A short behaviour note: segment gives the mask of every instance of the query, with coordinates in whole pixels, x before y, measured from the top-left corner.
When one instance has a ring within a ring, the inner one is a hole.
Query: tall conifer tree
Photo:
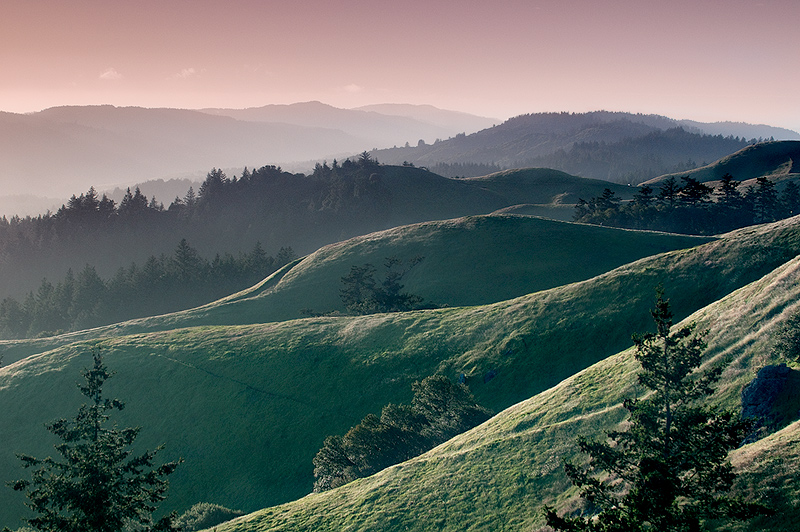
[[[607,441],[589,441],[579,438],[579,448],[592,459],[586,468],[566,463],[566,472],[572,482],[581,489],[581,496],[589,502],[591,510],[589,516],[560,516],[550,507],[544,509],[547,524],[559,531],[625,531],[693,532],[700,530],[704,520],[721,518],[741,520],[769,511],[764,507],[729,495],[735,476],[727,457],[729,451],[739,446],[752,426],[730,411],[715,411],[699,402],[710,394],[722,371],[718,367],[701,375],[697,372],[705,345],[702,334],[696,332],[694,323],[671,332],[673,315],[659,288],[655,307],[651,312],[658,332],[634,336],[636,359],[643,365],[638,381],[651,391],[643,398],[626,400],[623,405],[631,413],[629,430],[608,432]]]
[[[139,531],[173,531],[171,515],[154,522],[152,515],[160,501],[164,499],[168,484],[166,477],[174,471],[179,462],[170,462],[154,468],[153,464],[156,453],[162,448],[136,455],[129,449],[140,431],[139,427],[120,429],[108,425],[110,411],[124,409],[124,402],[104,397],[102,386],[111,375],[98,352],[93,357],[93,367],[82,372],[86,382],[78,387],[90,403],[82,405],[73,420],[59,419],[46,427],[63,442],[54,446],[63,459],[59,461],[50,457],[41,459],[19,454],[25,468],[34,468],[31,480],[19,480],[10,484],[13,489],[24,492],[29,500],[27,504],[37,515],[24,521],[37,530],[52,532],[119,532],[128,528]]]

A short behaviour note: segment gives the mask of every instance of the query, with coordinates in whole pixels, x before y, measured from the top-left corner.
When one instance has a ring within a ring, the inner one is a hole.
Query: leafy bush
[[[244,515],[244,512],[227,508],[220,505],[206,502],[202,502],[194,505],[188,510],[177,518],[174,523],[183,532],[191,532],[210,528],[239,516]]]

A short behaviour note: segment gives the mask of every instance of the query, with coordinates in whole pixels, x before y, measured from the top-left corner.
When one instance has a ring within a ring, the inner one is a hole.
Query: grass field
[[[491,304],[359,317],[328,317],[257,324],[255,311],[244,325],[199,325],[174,329],[182,321],[174,316],[154,318],[149,332],[121,335],[143,325],[127,324],[54,339],[4,344],[7,353],[31,355],[0,370],[0,435],[0,482],[23,475],[14,451],[43,456],[52,453],[52,442],[42,424],[74,413],[81,398],[75,386],[81,368],[90,365],[91,349],[100,348],[116,376],[108,382],[108,392],[129,404],[117,418],[121,425],[142,425],[140,444],[149,447],[165,442],[164,460],[182,456],[185,462],[171,480],[171,494],[164,508],[182,511],[201,501],[252,511],[302,497],[312,489],[312,458],[326,435],[343,433],[368,413],[378,413],[386,403],[409,401],[412,382],[438,372],[454,379],[463,373],[480,403],[498,412],[544,392],[571,406],[560,414],[553,405],[542,403],[540,412],[552,420],[553,430],[564,423],[598,427],[607,422],[595,421],[598,400],[616,412],[617,400],[609,387],[625,392],[621,381],[629,372],[602,365],[593,370],[607,373],[579,396],[553,391],[569,389],[558,383],[630,346],[630,333],[647,329],[654,286],[662,282],[680,319],[760,279],[800,253],[800,218],[741,230],[710,242],[637,260],[591,278]],[[478,502],[479,491],[464,484],[462,498],[476,505],[476,519],[488,524],[493,515],[511,516],[513,503],[534,488],[506,481],[532,471],[523,462],[507,471],[500,437],[487,433],[488,443],[477,446],[487,458],[482,470],[473,470],[501,490]],[[435,468],[467,459],[466,447],[445,460],[421,461],[425,468],[397,468],[432,486],[426,496],[406,502],[434,513],[444,509],[431,507],[447,490],[436,482]],[[9,490],[0,494],[0,526],[16,527],[23,510],[21,497]],[[347,514],[385,522],[383,515],[404,521],[376,502],[395,495],[366,490],[364,497],[375,503]],[[292,271],[291,267],[258,289],[232,297],[225,306],[264,294]],[[520,429],[520,443],[541,437],[527,413],[530,431]],[[333,501],[351,492],[338,490],[318,500]],[[447,513],[430,521],[454,528]],[[390,479],[384,473],[350,487]],[[720,400],[737,394],[733,388],[720,390]],[[566,434],[555,431],[550,437],[552,447]],[[532,517],[522,512],[511,522],[528,522]],[[466,441],[463,436],[444,445],[445,450]],[[521,449],[520,453],[546,456],[544,451]],[[488,371],[496,372],[496,378],[483,382]],[[553,495],[565,486],[553,483]]]
[[[407,291],[421,296],[428,302],[449,307],[488,304],[587,279],[646,256],[702,244],[712,239],[670,234],[632,231],[569,223],[524,216],[499,215],[470,217],[410,225],[375,233],[327,246],[279,271],[254,287],[200,308],[158,317],[146,318],[66,335],[60,338],[6,343],[6,363],[36,352],[79,339],[162,330],[201,325],[227,325],[261,323],[301,318],[303,308],[319,312],[344,311],[339,295],[341,280],[353,266],[371,263],[377,267],[381,277],[384,260],[392,256],[405,260],[421,255],[425,259],[403,279]]]

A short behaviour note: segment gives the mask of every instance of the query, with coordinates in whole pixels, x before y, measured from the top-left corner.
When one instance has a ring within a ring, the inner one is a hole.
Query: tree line
[[[113,276],[120,266],[146,260],[151,255],[170,254],[175,243],[184,237],[205,255],[247,252],[259,241],[272,256],[289,245],[304,254],[326,244],[363,233],[364,229],[375,230],[390,213],[388,190],[381,178],[385,169],[366,153],[356,159],[320,164],[310,175],[289,173],[276,166],[265,166],[252,170],[245,168],[241,175],[228,176],[220,169],[212,169],[197,190],[190,188],[183,197],[176,197],[168,206],[138,189],[128,190],[119,204],[91,187],[87,192],[74,196],[56,211],[33,217],[0,217],[0,296],[24,297],[28,290],[35,289],[44,276],[51,279],[63,277],[70,266],[75,272],[89,262],[103,278]]]
[[[380,184],[381,165],[365,151],[355,160],[347,159],[341,163],[335,160],[332,165],[318,163],[311,175],[286,173],[278,166],[267,165],[251,171],[246,167],[240,176],[229,177],[220,169],[214,168],[207,175],[196,193],[191,186],[184,197],[177,197],[166,207],[154,197],[148,198],[137,186],[132,192],[129,187],[119,205],[105,194],[99,196],[94,186],[78,196],[74,195],[54,213],[49,212],[34,217],[0,216],[0,248],[7,253],[16,247],[37,248],[59,241],[74,239],[87,231],[111,229],[115,227],[148,224],[201,223],[204,219],[220,213],[224,207],[235,205],[240,209],[246,209],[254,205],[268,209],[288,202],[293,203],[302,199],[303,206],[313,211],[338,211],[355,201],[361,203],[376,192]]]
[[[505,168],[493,163],[470,163],[466,162],[450,163],[440,162],[427,167],[429,170],[444,177],[455,178],[482,177],[491,174],[499,172],[505,169]]]
[[[664,180],[657,191],[649,185],[640,186],[632,201],[622,203],[610,189],[605,189],[601,195],[588,200],[580,199],[575,208],[574,220],[579,222],[627,228],[653,230],[693,234],[716,234],[755,224],[775,221],[800,213],[800,187],[793,181],[788,181],[781,192],[777,191],[775,183],[766,177],[760,177],[742,192],[740,185],[729,172],[720,179],[716,189],[687,176],[682,177],[680,184],[674,176]]]
[[[248,253],[235,256],[231,254],[217,255],[210,262],[204,258],[183,238],[170,256],[152,256],[142,265],[132,264],[126,268],[122,266],[112,278],[103,280],[93,266],[87,265],[76,274],[69,270],[64,278],[54,284],[44,278],[38,290],[30,292],[22,302],[10,297],[4,298],[0,304],[0,338],[16,338],[49,335],[103,325],[140,317],[155,315],[189,308],[210,302],[253,285],[296,258],[291,248],[282,248],[275,257],[267,255],[259,243]]]

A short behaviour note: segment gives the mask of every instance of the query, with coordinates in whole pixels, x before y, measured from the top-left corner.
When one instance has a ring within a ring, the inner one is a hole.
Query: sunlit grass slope
[[[674,177],[678,182],[685,176],[704,182],[720,180],[726,173],[730,173],[737,181],[748,181],[764,176],[774,179],[800,178],[800,141],[773,141],[755,144],[742,149],[709,165],[694,170],[661,176],[645,182],[654,186],[670,177]]]
[[[356,238],[322,248],[293,267],[270,289],[261,291],[247,300],[240,298],[223,310],[220,306],[210,307],[207,321],[215,323],[239,320],[279,321],[301,317],[301,308],[309,308],[318,312],[345,311],[339,296],[343,278],[352,266],[370,263],[376,266],[378,280],[384,275],[383,264],[388,256],[403,260],[424,257],[402,280],[406,291],[423,297],[425,302],[448,307],[488,304],[590,278],[637,259],[671,250],[691,247],[710,241],[681,235],[627,231],[521,216],[477,216],[401,227]]]
[[[562,460],[577,456],[575,442],[578,435],[596,439],[617,426],[626,417],[620,401],[644,392],[636,382],[638,366],[630,349],[597,363],[541,393],[507,409],[484,424],[440,446],[422,456],[330,492],[311,495],[294,502],[262,510],[216,529],[221,532],[376,530],[450,530],[455,531],[538,530],[544,525],[539,510],[544,503],[555,504],[563,511],[576,508],[576,492],[563,473]],[[711,401],[724,408],[738,409],[740,391],[764,364],[785,362],[771,354],[772,335],[784,314],[798,309],[800,296],[800,259],[795,259],[761,279],[696,312],[687,319],[708,330],[709,345],[703,367],[725,367],[718,390]],[[755,519],[738,530],[795,530],[800,514],[800,482],[795,471],[800,452],[800,421],[783,430],[734,452],[731,458],[741,475],[736,489],[750,496],[764,497],[777,511],[777,516]],[[732,530],[729,523],[717,523],[721,530]]]
[[[50,348],[80,338],[169,329],[188,326],[261,323],[301,318],[303,308],[319,312],[344,311],[339,295],[342,279],[354,265],[370,263],[378,268],[378,279],[382,277],[385,258],[394,256],[406,261],[420,255],[425,258],[402,280],[407,291],[421,296],[429,303],[451,306],[488,304],[590,278],[637,259],[667,251],[700,245],[711,239],[662,233],[631,231],[520,216],[476,216],[450,220],[409,225],[375,233],[327,246],[283,269],[252,288],[200,308],[158,317],[137,320],[53,339],[8,343],[7,363],[37,349]]]
[[[312,458],[326,435],[343,433],[368,413],[378,413],[386,403],[409,401],[412,382],[438,372],[454,379],[463,373],[480,403],[498,411],[550,388],[569,376],[629,346],[631,332],[646,329],[654,285],[663,283],[678,317],[685,316],[764,276],[800,252],[800,218],[741,230],[706,244],[639,260],[596,277],[490,305],[360,317],[333,317],[237,326],[205,326],[95,339],[57,346],[0,369],[0,483],[23,475],[13,452],[26,452],[40,457],[52,453],[52,442],[42,424],[72,414],[81,398],[75,386],[80,369],[89,365],[92,347],[102,348],[109,367],[119,373],[108,384],[108,392],[129,402],[118,422],[144,426],[139,441],[149,447],[166,442],[165,460],[180,455],[187,461],[174,476],[167,509],[184,510],[202,500],[249,511],[301,497],[312,489]],[[24,506],[17,493],[0,490],[0,526],[15,526]],[[493,380],[483,380],[489,370],[497,373]]]

